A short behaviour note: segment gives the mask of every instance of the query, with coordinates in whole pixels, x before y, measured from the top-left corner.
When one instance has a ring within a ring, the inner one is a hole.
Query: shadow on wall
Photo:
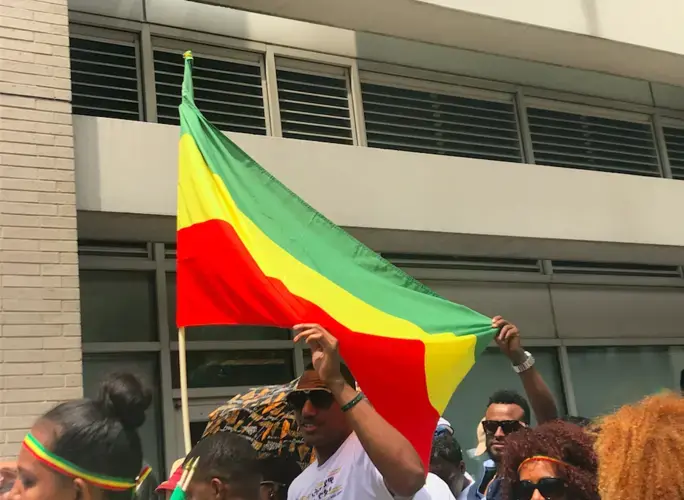
[[[582,9],[584,12],[586,18],[588,31],[590,35],[594,36],[599,37],[601,32],[601,28],[596,4],[596,0],[582,0]]]

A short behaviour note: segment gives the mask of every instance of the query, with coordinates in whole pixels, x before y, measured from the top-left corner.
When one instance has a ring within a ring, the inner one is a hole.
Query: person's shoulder
[[[444,481],[434,474],[428,472],[424,487],[416,493],[413,500],[456,500],[447,484]]]
[[[288,489],[290,493],[298,491],[305,488],[311,484],[312,480],[315,476],[318,469],[317,466],[317,460],[304,469],[292,482]],[[287,498],[292,498],[289,494]]]

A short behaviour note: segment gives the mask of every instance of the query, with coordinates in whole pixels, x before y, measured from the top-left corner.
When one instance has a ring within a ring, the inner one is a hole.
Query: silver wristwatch
[[[526,356],[526,360],[522,363],[518,365],[511,365],[514,371],[519,374],[531,368],[535,363],[535,359],[531,353],[525,350],[524,352]]]

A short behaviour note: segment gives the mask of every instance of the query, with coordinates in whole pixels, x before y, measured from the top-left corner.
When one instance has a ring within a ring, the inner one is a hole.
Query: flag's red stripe
[[[287,328],[301,322],[320,323],[341,340],[342,355],[364,391],[380,413],[413,444],[427,467],[433,431],[439,416],[431,404],[428,396],[425,376],[424,345],[421,341],[381,337],[349,330],[315,304],[292,294],[282,283],[263,274],[231,226],[226,221],[212,220],[182,229],[178,233],[178,246],[177,283],[178,297],[177,320],[179,325],[218,324],[266,325]],[[403,395],[413,395],[407,400]]]

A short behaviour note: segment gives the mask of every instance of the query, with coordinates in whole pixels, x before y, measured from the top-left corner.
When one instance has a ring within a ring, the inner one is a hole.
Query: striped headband
[[[114,491],[124,491],[139,487],[151,472],[151,468],[147,466],[144,467],[138,477],[134,480],[113,477],[90,472],[60,457],[48,450],[29,432],[23,442],[23,446],[39,461],[48,467],[63,475],[74,478],[79,478],[99,488]]]
[[[528,463],[538,461],[542,461],[549,462],[554,464],[569,467],[571,465],[561,460],[556,459],[548,456],[537,455],[528,458],[522,461],[518,468],[519,473],[522,467]]]

